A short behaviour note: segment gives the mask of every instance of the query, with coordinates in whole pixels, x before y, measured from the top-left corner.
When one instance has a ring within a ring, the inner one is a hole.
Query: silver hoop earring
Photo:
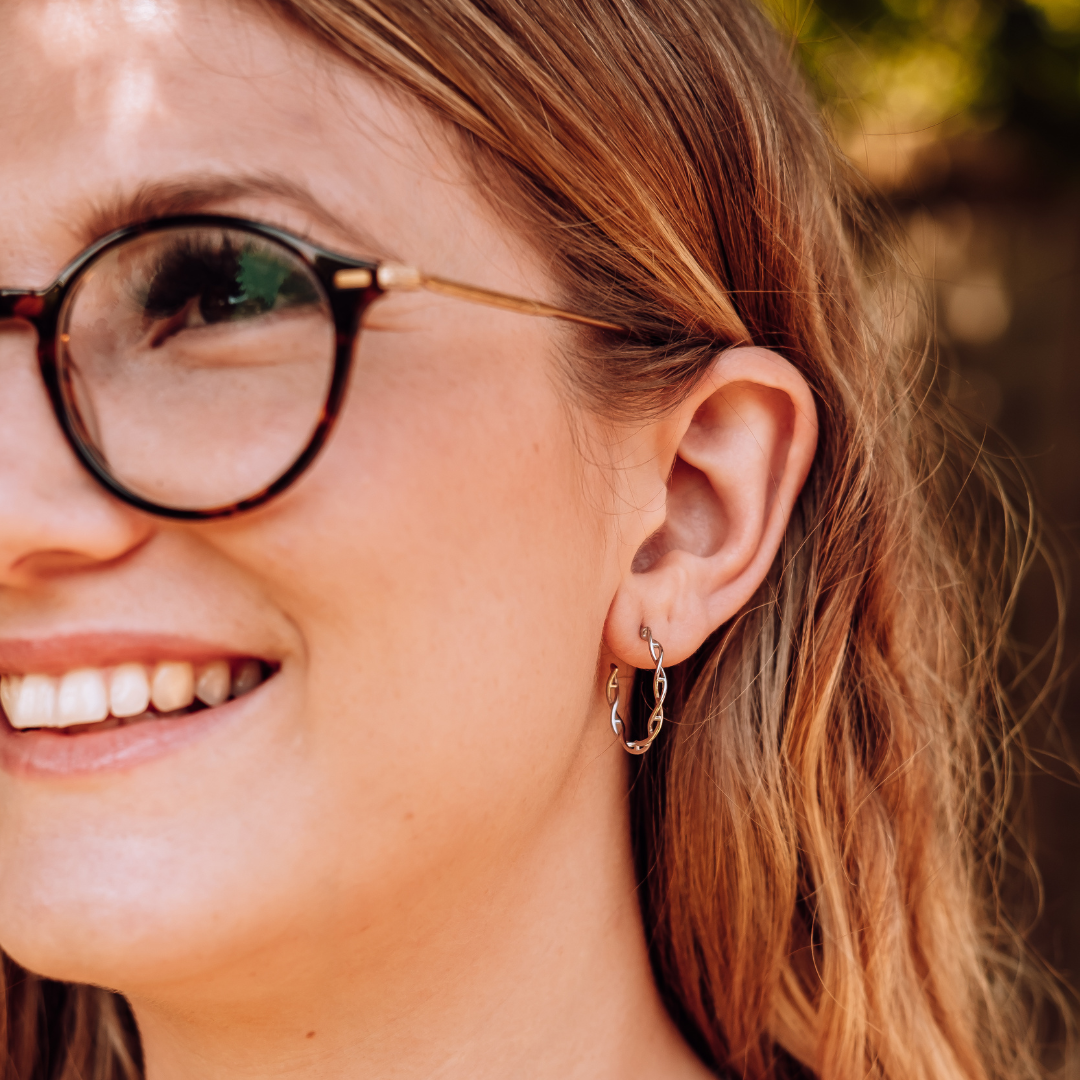
[[[663,665],[664,650],[661,644],[655,640],[649,627],[641,626],[640,636],[647,641],[651,657],[656,666],[653,678],[654,706],[648,720],[646,739],[635,741],[625,740],[626,725],[618,712],[620,701],[618,667],[612,664],[606,687],[608,703],[611,707],[610,719],[613,730],[627,752],[636,755],[644,754],[651,746],[659,733],[664,720],[663,707],[667,691],[667,677]]]

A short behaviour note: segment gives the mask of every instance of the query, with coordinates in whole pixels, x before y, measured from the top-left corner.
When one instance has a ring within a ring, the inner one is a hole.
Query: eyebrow
[[[362,255],[374,257],[380,264],[379,283],[384,290],[400,289],[409,291],[420,288],[497,308],[540,317],[552,317],[599,328],[627,333],[623,326],[533,300],[424,273],[388,258],[384,247],[366,233],[348,225],[319,202],[306,186],[274,173],[235,176],[204,173],[162,181],[143,183],[128,193],[121,192],[104,201],[92,203],[81,226],[74,229],[87,247],[106,235],[128,226],[154,219],[204,212],[220,204],[246,197],[269,196],[292,204],[343,238]],[[365,270],[364,288],[371,283],[371,270]],[[341,271],[337,277],[353,275],[356,271]],[[351,283],[346,288],[362,287]]]
[[[91,203],[88,211],[73,230],[86,246],[116,230],[153,219],[205,212],[215,206],[244,198],[271,197],[291,204],[317,222],[345,239],[365,255],[381,254],[383,246],[363,230],[348,224],[321,203],[305,185],[275,173],[240,175],[197,173],[163,181],[145,182],[129,192],[121,191],[106,199]]]

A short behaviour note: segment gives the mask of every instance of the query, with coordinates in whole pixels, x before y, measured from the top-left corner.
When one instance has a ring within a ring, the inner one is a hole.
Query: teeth
[[[123,718],[140,715],[147,710],[150,702],[150,685],[146,670],[142,664],[126,663],[119,666],[113,670],[109,685],[110,712],[116,717]]]
[[[12,726],[21,728],[58,726],[56,722],[56,702],[57,680],[46,675],[27,675],[22,678],[11,721]]]
[[[150,682],[152,703],[158,712],[170,712],[192,705],[195,695],[193,666],[188,662],[165,661],[156,665]]]
[[[79,668],[58,677],[41,674],[5,674],[0,677],[0,706],[13,728],[63,728],[99,723],[110,716],[119,719],[143,716],[152,708],[159,713],[171,713],[191,707],[197,700],[210,708],[250,692],[264,680],[264,668],[260,660],[248,659],[233,666],[225,659],[202,663],[197,669],[188,661],[161,661],[150,670],[141,663],[124,663],[110,669]]]
[[[229,664],[223,660],[218,660],[205,665],[199,668],[195,680],[195,696],[205,704],[212,707],[221,704],[229,698],[231,684],[231,676]]]
[[[237,669],[232,681],[232,693],[234,697],[240,697],[254,689],[262,681],[262,672],[260,663],[255,660],[245,660]]]
[[[96,669],[80,669],[65,674],[60,681],[56,702],[55,720],[58,726],[97,722],[105,719],[109,714],[109,703],[103,673]]]
[[[22,677],[14,675],[5,675],[0,680],[0,703],[6,716],[10,719],[14,717],[20,692]]]

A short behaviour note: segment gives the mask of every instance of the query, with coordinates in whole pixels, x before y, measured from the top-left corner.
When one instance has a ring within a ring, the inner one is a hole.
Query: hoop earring
[[[626,725],[618,712],[620,701],[618,670],[616,665],[612,664],[606,686],[607,700],[611,707],[610,719],[613,730],[627,752],[638,756],[649,750],[660,731],[664,720],[663,707],[667,691],[667,677],[663,665],[664,650],[661,644],[653,638],[650,628],[642,625],[639,635],[647,641],[651,657],[656,666],[653,678],[654,705],[648,721],[646,738],[636,741],[625,740]]]

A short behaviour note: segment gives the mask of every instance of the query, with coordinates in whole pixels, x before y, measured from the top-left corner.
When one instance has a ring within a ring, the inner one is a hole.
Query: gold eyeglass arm
[[[526,299],[483,288],[423,274],[416,268],[393,262],[379,263],[373,275],[371,270],[364,268],[338,271],[334,277],[334,284],[341,289],[369,288],[375,282],[384,291],[414,291],[422,289],[450,297],[531,316],[556,318],[598,328],[627,333],[627,328],[606,321],[567,311],[539,301]]]

